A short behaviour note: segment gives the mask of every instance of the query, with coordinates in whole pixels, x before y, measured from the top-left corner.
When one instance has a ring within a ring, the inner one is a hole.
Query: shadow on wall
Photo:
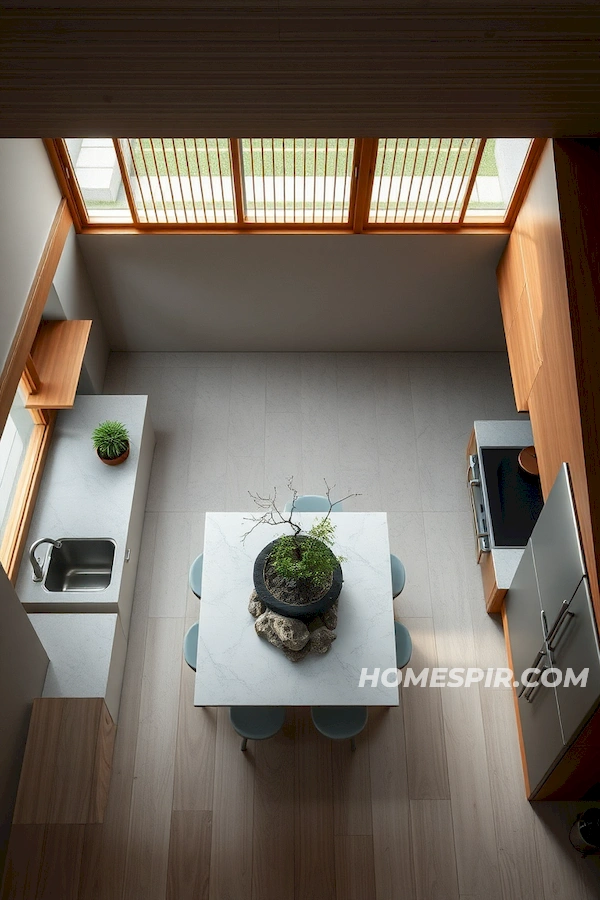
[[[397,351],[505,350],[495,270],[507,240],[507,234],[310,235],[83,235],[78,238],[113,350],[158,351]]]

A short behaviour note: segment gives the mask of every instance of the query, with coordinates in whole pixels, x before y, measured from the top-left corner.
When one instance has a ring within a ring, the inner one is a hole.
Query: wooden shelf
[[[92,323],[92,320],[65,320],[63,321],[45,321],[41,323],[32,348],[31,356],[41,384],[40,389],[34,393],[28,392],[25,405],[29,409],[60,409],[73,407],[85,351]]]

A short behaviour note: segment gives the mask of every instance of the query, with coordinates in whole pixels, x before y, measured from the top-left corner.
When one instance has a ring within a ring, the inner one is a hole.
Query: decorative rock
[[[255,629],[257,634],[265,639],[278,649],[282,650],[287,659],[295,663],[299,662],[312,652],[322,655],[326,654],[337,636],[334,629],[337,625],[337,602],[326,612],[305,623],[299,619],[280,615],[267,607],[253,590],[248,606],[250,614],[255,617]]]
[[[325,627],[331,631],[334,631],[337,626],[338,612],[338,600],[336,600],[334,604],[322,615],[322,619]]]
[[[324,622],[321,616],[315,616],[311,621],[307,622],[308,631],[312,633],[318,628],[323,627]]]
[[[333,641],[336,639],[337,635],[332,631],[326,627],[321,627],[312,632],[310,639],[310,648],[311,652],[315,652],[321,654],[327,653]]]
[[[264,613],[266,608],[264,603],[260,600],[256,591],[253,591],[251,595],[249,600],[248,609],[250,613],[253,617],[257,618]]]
[[[272,626],[275,633],[280,639],[285,648],[294,651],[300,651],[308,642],[310,638],[309,630],[305,624],[298,619],[285,617],[272,612]]]
[[[264,637],[276,647],[292,651],[300,651],[308,643],[310,636],[308,629],[304,623],[297,619],[288,618],[277,614],[270,610],[267,610],[256,619],[255,628],[257,634]]]
[[[287,659],[295,663],[299,662],[303,659],[310,653],[312,643],[308,642],[301,650],[297,651],[287,649],[283,648],[283,652]]]
[[[265,638],[267,640],[274,646],[280,649],[284,648],[281,640],[274,632],[270,617],[273,614],[268,610],[258,617],[255,622],[255,630],[258,635]]]

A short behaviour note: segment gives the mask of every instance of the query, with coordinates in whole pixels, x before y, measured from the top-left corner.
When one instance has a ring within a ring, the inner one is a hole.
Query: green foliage
[[[113,459],[119,457],[127,450],[129,443],[129,434],[127,429],[122,423],[115,421],[105,421],[97,426],[92,433],[92,439],[93,445],[101,457],[108,459]]]
[[[270,561],[276,573],[285,578],[296,582],[303,581],[325,586],[328,582],[337,566],[344,558],[334,556],[330,549],[334,539],[335,527],[328,517],[314,523],[307,535],[300,539],[295,535],[280,538],[270,556]]]

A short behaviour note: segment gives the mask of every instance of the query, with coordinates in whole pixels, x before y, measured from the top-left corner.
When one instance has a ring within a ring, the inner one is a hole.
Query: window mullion
[[[229,140],[230,146],[230,154],[232,166],[235,203],[237,222],[242,225],[245,221],[244,196],[243,180],[241,168],[241,162],[240,139],[233,138]]]
[[[475,159],[472,172],[470,178],[465,194],[461,211],[458,222],[459,226],[463,224],[468,206],[478,173],[481,161],[487,140],[486,138],[482,138]]]
[[[119,166],[126,196],[132,217],[133,222],[136,226],[140,222],[133,194],[133,192],[119,138],[113,138],[113,142],[117,159]]]
[[[349,219],[355,233],[361,233],[367,225],[370,199],[373,186],[378,139],[370,138],[363,138],[355,142],[355,161],[353,169],[353,199],[351,198],[351,214]]]

